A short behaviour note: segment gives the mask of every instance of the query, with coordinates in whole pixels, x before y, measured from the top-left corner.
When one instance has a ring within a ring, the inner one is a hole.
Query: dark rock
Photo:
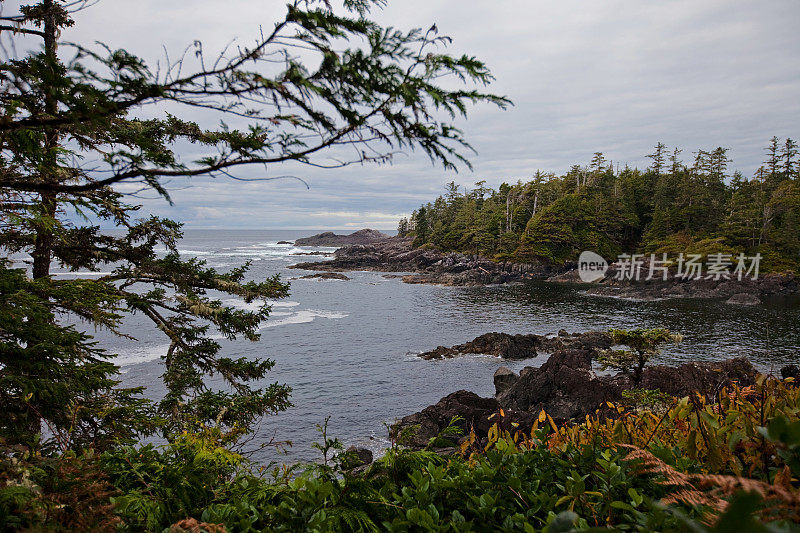
[[[759,297],[754,294],[748,293],[737,293],[730,297],[726,302],[727,304],[742,305],[758,305],[762,303]]]
[[[661,365],[646,367],[642,376],[641,387],[648,389],[658,389],[673,396],[680,397],[686,396],[694,392],[712,396],[732,382],[736,382],[741,386],[749,386],[754,384],[757,372],[750,362],[745,358],[740,357],[719,362],[689,363],[676,367]]]
[[[472,341],[457,347],[461,353],[465,353],[488,354],[498,356],[505,359],[523,359],[537,356],[535,345],[537,341],[536,336],[518,335],[510,335],[502,333],[488,333],[478,337]]]
[[[433,350],[419,355],[419,357],[429,360],[434,359],[441,359],[451,357],[452,349],[444,346],[439,346]]]
[[[278,241],[277,245],[293,245],[293,243],[289,241]]]
[[[309,252],[296,252],[289,255],[296,256],[307,256],[328,257],[332,257],[334,254],[330,252],[314,251]]]
[[[330,272],[324,272],[315,274],[303,276],[295,279],[307,279],[344,280],[350,280],[350,278],[345,275],[340,273]]]
[[[520,378],[516,374],[506,367],[499,367],[496,371],[493,377],[493,380],[497,396],[512,386]]]
[[[345,450],[342,460],[342,466],[346,469],[353,469],[362,466],[371,464],[373,461],[373,454],[371,450],[360,447],[351,446]]]
[[[800,376],[800,366],[793,364],[791,365],[787,365],[781,368],[780,372],[782,379],[793,378],[797,381]]]
[[[558,422],[562,422],[594,412],[604,401],[614,401],[619,399],[623,390],[631,385],[627,378],[615,379],[596,377],[590,369],[594,352],[586,349],[569,349],[554,353],[542,367],[524,372],[514,385],[498,396],[499,403],[505,408],[518,411],[526,411],[537,414],[542,408]]]
[[[432,351],[419,354],[423,359],[435,359],[448,358],[463,354],[481,354],[492,355],[507,359],[523,359],[537,356],[536,345],[539,337],[535,335],[513,335],[493,332],[482,335],[469,342],[449,348],[439,347]]]
[[[389,236],[379,231],[371,229],[363,229],[348,235],[338,235],[331,232],[326,232],[309,237],[296,240],[294,245],[299,246],[336,246],[359,245],[367,244],[389,238]]]
[[[571,348],[554,353],[542,367],[523,370],[513,385],[497,395],[498,402],[505,408],[538,413],[542,408],[557,421],[565,421],[592,413],[606,401],[619,401],[622,397],[622,391],[634,387],[631,378],[623,374],[598,377],[591,371],[594,351],[586,349]],[[706,363],[690,363],[675,367],[659,365],[645,368],[640,387],[650,389],[658,389],[673,396],[684,397],[695,391],[711,397],[733,381],[743,386],[753,385],[756,374],[754,367],[743,357],[720,362]]]
[[[392,434],[396,437],[405,431],[415,429],[409,441],[401,444],[416,448],[421,448],[426,446],[446,428],[454,417],[458,416],[464,419],[458,423],[466,436],[473,428],[478,438],[487,435],[489,428],[496,422],[499,417],[488,418],[499,411],[499,403],[493,398],[482,398],[472,392],[462,390],[453,393],[440,400],[437,404],[427,407],[420,412],[402,418],[392,429]],[[512,421],[519,423],[521,427],[529,427],[533,424],[534,415],[527,413],[516,413],[512,411],[506,411],[506,416],[501,421],[504,428],[511,429]],[[455,447],[460,439],[455,436],[442,439],[440,448]]]
[[[550,353],[569,348],[581,348],[591,350],[603,350],[611,347],[612,341],[610,335],[604,332],[590,331],[590,332],[570,334],[561,329],[558,337],[554,338],[532,334],[526,335],[519,334],[515,335],[494,332],[482,335],[466,343],[448,348],[440,346],[434,350],[418,355],[425,360],[448,358],[466,354],[481,354],[492,355],[505,359],[516,360],[536,357],[539,352],[546,352]]]
[[[545,410],[557,423],[583,418],[599,409],[608,401],[617,402],[622,399],[622,392],[633,387],[631,377],[621,374],[614,376],[595,376],[591,369],[594,350],[572,348],[555,352],[541,368],[526,367],[516,377],[509,369],[501,368],[494,374],[498,394],[496,399],[482,398],[473,393],[462,390],[449,395],[418,413],[405,417],[392,428],[392,434],[396,437],[407,428],[417,427],[416,433],[406,444],[416,448],[424,447],[445,428],[456,415],[465,418],[459,425],[467,434],[472,427],[480,441],[495,422],[499,422],[502,428],[513,432],[515,427],[528,431],[541,410]],[[726,385],[736,381],[741,387],[754,384],[756,371],[744,357],[715,363],[690,363],[675,367],[656,366],[645,369],[641,387],[659,389],[666,393],[680,397],[696,392],[709,396],[715,395]],[[459,439],[451,436],[438,444],[445,448],[454,447]],[[506,417],[498,417],[501,406]],[[795,364],[789,372],[800,371]]]

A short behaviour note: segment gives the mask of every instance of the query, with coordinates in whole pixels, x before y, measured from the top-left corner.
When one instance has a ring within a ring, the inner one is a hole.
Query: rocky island
[[[389,236],[377,230],[366,228],[347,235],[336,234],[332,232],[325,232],[309,237],[297,239],[294,243],[295,246],[308,246],[337,247],[351,245],[358,245],[367,244],[388,239]]]

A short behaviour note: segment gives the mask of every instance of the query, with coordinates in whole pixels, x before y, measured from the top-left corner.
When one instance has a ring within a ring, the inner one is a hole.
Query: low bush
[[[641,408],[609,404],[578,425],[559,426],[543,411],[533,429],[502,432],[502,410],[486,441],[472,433],[465,436],[459,453],[443,457],[431,450],[412,451],[397,443],[364,471],[349,470],[340,444],[323,430],[321,463],[259,469],[228,449],[224,436],[209,430],[186,434],[165,446],[120,447],[95,456],[90,453],[47,458],[18,449],[4,449],[0,470],[0,529],[232,532],[279,531],[545,531],[549,533],[600,528],[627,531],[794,531],[800,514],[800,421],[800,389],[762,377],[753,388],[724,390],[713,400],[683,398],[654,413]]]

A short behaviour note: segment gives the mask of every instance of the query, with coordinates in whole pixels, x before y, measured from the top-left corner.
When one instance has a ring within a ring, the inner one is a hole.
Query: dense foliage
[[[344,467],[348,462],[339,442],[324,435],[319,447],[325,459],[317,464],[274,469],[255,468],[224,446],[225,435],[214,428],[186,435],[165,446],[124,447],[105,452],[101,456],[65,454],[57,458],[44,458],[20,449],[9,450],[0,466],[0,526],[35,527],[73,526],[88,529],[117,528],[130,531],[223,531],[542,531],[557,532],[602,527],[636,531],[797,531],[800,511],[800,388],[761,376],[754,388],[722,390],[712,402],[696,398],[671,399],[654,411],[616,405],[606,406],[580,425],[557,426],[544,411],[533,428],[518,428],[501,410],[488,436],[465,435],[460,453],[444,457],[430,450],[409,451],[398,441],[376,463],[358,472]],[[75,487],[92,487],[92,495]]]
[[[800,166],[796,141],[773,138],[766,150],[768,158],[752,178],[747,179],[738,172],[729,172],[727,150],[721,147],[709,152],[699,149],[690,165],[680,161],[680,149],[669,152],[661,142],[649,156],[654,162],[648,169],[615,168],[598,152],[588,167],[575,165],[563,176],[539,172],[529,181],[502,185],[496,190],[487,188],[482,180],[471,191],[461,190],[453,181],[446,186],[446,193],[415,211],[410,220],[402,219],[398,228],[401,234],[414,236],[414,245],[430,244],[442,250],[479,254],[499,260],[529,261],[543,260],[559,264],[575,260],[583,250],[592,250],[610,260],[625,253],[761,253],[764,267],[771,271],[800,268]]]

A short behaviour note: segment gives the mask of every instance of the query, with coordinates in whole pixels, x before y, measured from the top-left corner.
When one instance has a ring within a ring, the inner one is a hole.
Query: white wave
[[[155,361],[166,355],[170,345],[168,343],[154,346],[137,346],[127,350],[119,352],[116,358],[111,361],[123,368],[146,362]]]
[[[243,300],[235,298],[228,299],[222,300],[222,304],[227,307],[231,307],[242,310],[256,312],[260,310],[264,303],[264,301],[260,300],[255,300],[249,303],[248,303]]]
[[[208,252],[202,255],[208,256],[213,255],[214,257],[229,258],[257,258],[284,257],[289,256],[302,250],[298,248],[270,249],[247,249],[238,248],[230,250],[224,250],[216,252]]]
[[[297,247],[292,244],[279,244],[276,242],[268,242],[228,248],[220,250],[210,250],[178,249],[180,255],[187,257],[207,257],[212,256],[216,258],[259,258],[266,259],[272,257],[286,257],[318,251],[324,254],[330,253],[336,250],[336,247]],[[159,250],[160,253],[166,253],[166,250]]]
[[[291,314],[285,318],[278,320],[269,320],[260,328],[263,329],[293,324],[299,324],[313,322],[316,318],[335,319],[341,319],[350,316],[346,313],[314,310],[308,309],[310,310],[301,310]]]
[[[272,300],[267,301],[271,307],[295,307],[301,304],[298,302],[290,301]]]
[[[214,252],[206,250],[183,250],[179,249],[178,251],[181,256],[193,256],[197,257],[202,256],[217,255]]]
[[[88,277],[95,277],[107,276],[112,274],[112,272],[97,272],[79,271],[77,272],[55,272],[51,275],[56,276],[65,276]]]
[[[237,298],[229,298],[221,301],[222,304],[228,307],[250,311],[258,311],[265,302],[273,308],[295,307],[300,305],[299,302],[275,300],[255,300],[249,303],[248,303],[241,299]],[[272,312],[271,315],[275,316],[276,312]]]

